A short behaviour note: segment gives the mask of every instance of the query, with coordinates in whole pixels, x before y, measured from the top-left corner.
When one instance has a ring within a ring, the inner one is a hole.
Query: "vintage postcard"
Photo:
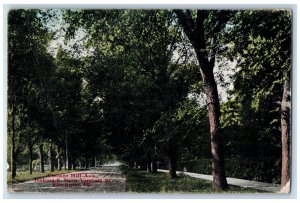
[[[7,177],[7,192],[14,193],[116,193],[135,194],[141,193],[160,194],[205,194],[209,193],[288,194],[291,190],[291,127],[292,19],[294,14],[292,9],[206,9],[199,8],[173,9],[170,5],[170,9],[122,9],[84,8],[68,9],[12,8],[7,13]]]

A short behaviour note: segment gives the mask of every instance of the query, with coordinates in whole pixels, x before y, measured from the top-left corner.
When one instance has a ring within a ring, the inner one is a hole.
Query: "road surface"
[[[118,164],[112,164],[108,165],[104,165],[101,167],[85,171],[81,171],[47,177],[29,181],[21,183],[13,184],[8,185],[8,192],[19,192],[42,193],[93,193],[116,193],[125,192],[125,184],[126,180],[123,178],[120,170]]]

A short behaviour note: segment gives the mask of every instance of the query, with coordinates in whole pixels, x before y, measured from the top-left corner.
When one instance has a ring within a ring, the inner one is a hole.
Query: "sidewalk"
[[[227,181],[229,185],[233,185],[242,187],[246,188],[250,188],[263,191],[275,193],[280,193],[280,185],[276,184],[264,183],[265,182],[252,181],[234,178],[227,177]],[[199,174],[195,173],[187,172],[183,172],[177,171],[178,175],[180,173],[196,178],[203,179],[211,181],[213,180],[212,175]],[[168,172],[168,170],[158,169],[158,171],[163,172]]]

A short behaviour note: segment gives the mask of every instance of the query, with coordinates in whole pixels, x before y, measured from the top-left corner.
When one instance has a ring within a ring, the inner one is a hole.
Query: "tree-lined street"
[[[193,191],[217,192],[232,191],[227,177],[270,184],[281,184],[281,191],[290,192],[291,136],[291,57],[292,11],[288,9],[265,10],[261,9],[238,10],[178,9],[11,9],[8,14],[8,76],[7,141],[8,184],[29,179],[49,172],[57,175],[58,183],[31,181],[13,185],[14,191],[56,192],[63,191],[117,192],[124,191],[125,178],[116,166],[102,166],[106,162],[118,160],[124,164],[132,188],[138,188],[140,180],[162,177],[164,183],[151,192],[166,188],[176,192],[173,182],[180,184],[191,182]],[[79,177],[75,177],[72,187],[64,187],[59,178],[61,171],[71,171],[70,176],[82,173],[95,176],[95,185],[90,187],[78,183]],[[206,188],[208,183],[178,175],[176,170],[212,176],[209,190],[196,190],[198,184]],[[158,169],[168,170],[168,177],[157,173]]]

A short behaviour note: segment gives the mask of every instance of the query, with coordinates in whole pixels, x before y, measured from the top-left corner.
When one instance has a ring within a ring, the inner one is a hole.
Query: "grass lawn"
[[[202,193],[214,193],[219,192],[212,188],[212,182],[210,181],[195,178],[184,175],[179,175],[178,178],[171,179],[168,174],[163,172],[159,172],[155,174],[151,174],[145,171],[136,170],[123,167],[122,170],[126,178],[126,192],[141,193]],[[230,186],[230,189],[224,193],[258,193],[261,192],[253,189],[245,188],[234,186]]]
[[[45,173],[38,172],[34,172],[31,174],[30,175],[28,170],[28,172],[17,172],[15,179],[11,179],[11,172],[7,172],[7,183],[17,183],[32,180],[38,178],[47,177],[45,176],[52,175],[56,175],[60,174],[69,173],[74,171],[76,170],[59,170],[61,171],[55,170],[54,172],[46,171],[45,172]]]

